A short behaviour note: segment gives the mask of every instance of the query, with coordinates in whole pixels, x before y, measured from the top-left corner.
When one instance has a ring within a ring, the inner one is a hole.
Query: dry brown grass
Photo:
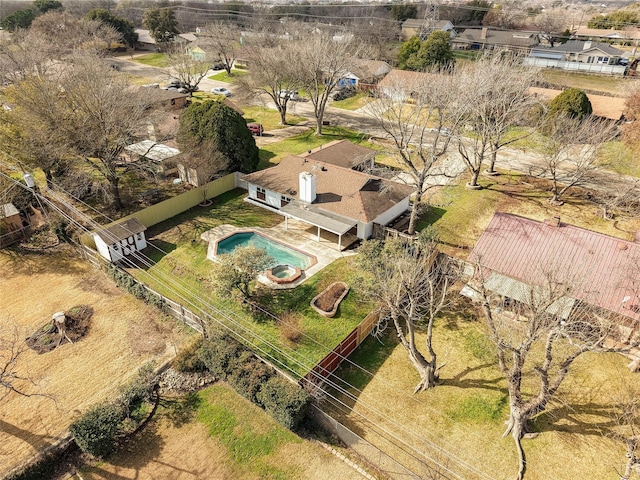
[[[277,324],[280,335],[283,341],[293,344],[299,342],[302,334],[300,323],[301,322],[300,313],[288,311],[279,316]]]
[[[53,313],[81,304],[90,305],[95,311],[88,334],[76,344],[66,344],[49,353],[40,355],[28,350],[22,359],[20,367],[39,380],[39,391],[54,397],[55,401],[41,397],[27,398],[12,394],[4,400],[0,414],[0,475],[5,473],[64,435],[70,423],[92,404],[108,396],[143,364],[153,359],[161,361],[173,353],[173,323],[160,321],[157,311],[117,289],[108,278],[75,258],[71,251],[56,254],[38,255],[33,254],[21,255],[5,250],[0,255],[0,304],[3,310],[2,323],[16,323],[25,337],[50,320]]]

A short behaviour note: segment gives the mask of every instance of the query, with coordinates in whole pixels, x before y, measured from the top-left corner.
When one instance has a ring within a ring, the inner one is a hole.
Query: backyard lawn
[[[276,322],[265,314],[249,314],[236,299],[226,295],[216,295],[209,280],[211,261],[206,259],[207,244],[200,239],[200,233],[225,223],[241,227],[270,227],[282,222],[282,217],[249,204],[243,201],[244,192],[236,190],[215,198],[212,207],[197,207],[149,229],[146,234],[153,244],[164,252],[149,248],[144,252],[157,263],[151,267],[131,270],[134,275],[148,285],[189,308],[213,305],[217,312],[212,327],[232,326],[248,339],[258,345],[265,355],[272,355],[296,375],[303,375],[343,339],[369,312],[371,306],[359,300],[352,291],[342,303],[337,316],[332,319],[321,317],[308,305],[312,298],[333,281],[341,280],[349,283],[352,277],[351,256],[339,259],[295,289],[274,291],[267,289],[261,291],[261,303],[268,306],[269,311],[278,317],[285,313],[291,321],[299,322],[303,335],[296,343],[287,340]],[[285,358],[279,350],[287,352]]]
[[[300,437],[281,426],[261,409],[239,395],[225,384],[218,384],[197,393],[174,399],[165,399],[152,422],[130,442],[128,448],[93,466],[86,466],[81,469],[82,479],[93,480],[162,478],[181,479],[238,479],[249,480],[268,479],[289,480],[342,479],[360,478],[357,472],[319,445]]]
[[[161,67],[163,68],[168,66],[168,60],[166,54],[162,53],[150,53],[144,55],[135,57],[133,60],[136,62],[141,63],[145,65],[156,67]]]
[[[228,75],[226,71],[223,71],[213,75],[207,77],[208,79],[230,83],[232,83],[237,77],[247,75],[247,71],[239,69],[231,69],[231,75]]]
[[[358,92],[357,94],[349,98],[342,100],[332,102],[331,106],[347,110],[357,110],[363,107],[374,100],[376,100],[371,96],[364,92]]]
[[[546,68],[541,70],[541,75],[544,80],[556,86],[572,87],[580,89],[606,93],[617,96],[625,96],[628,90],[640,84],[640,80],[618,77],[571,72]]]

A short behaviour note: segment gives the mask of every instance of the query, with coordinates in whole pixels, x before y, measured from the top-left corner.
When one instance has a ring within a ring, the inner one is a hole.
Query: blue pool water
[[[242,247],[251,246],[265,250],[269,255],[275,259],[274,265],[282,264],[296,266],[304,270],[313,263],[312,257],[273,240],[256,232],[239,232],[231,235],[219,241],[216,250],[216,255],[229,254],[238,246]]]

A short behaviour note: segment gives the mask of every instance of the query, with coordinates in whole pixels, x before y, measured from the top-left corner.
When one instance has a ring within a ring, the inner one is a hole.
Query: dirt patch
[[[53,322],[49,322],[39,329],[32,335],[26,339],[26,344],[40,355],[51,351],[60,346],[70,342],[75,343],[84,337],[88,332],[91,318],[94,312],[93,308],[87,305],[80,305],[73,307],[65,312],[66,321],[65,322],[65,334],[61,335]]]
[[[345,285],[336,283],[332,285],[327,289],[319,296],[315,303],[317,307],[324,311],[328,312],[332,310],[336,302],[342,295],[346,289]]]

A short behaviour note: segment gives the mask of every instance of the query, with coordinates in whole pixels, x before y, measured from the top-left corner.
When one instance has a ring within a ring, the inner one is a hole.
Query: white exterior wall
[[[357,225],[357,237],[360,239],[366,239],[370,238],[373,232],[373,222],[368,223],[358,222]]]
[[[110,261],[112,260],[112,253],[106,243],[102,240],[100,236],[96,234],[93,235],[93,236],[96,247],[101,256],[106,259]]]
[[[564,61],[540,58],[536,57],[526,57],[522,60],[524,65],[532,66],[557,68],[570,71],[581,71],[604,74],[617,75],[624,75],[625,71],[627,67],[620,65],[611,65],[592,63],[583,63],[572,61]]]
[[[112,245],[107,245],[100,236],[94,234],[94,240],[99,253],[106,259],[113,263],[118,261],[125,257],[124,251],[126,250],[132,253],[146,248],[147,244],[144,232],[133,235]],[[117,244],[117,248],[113,247]]]
[[[274,208],[280,209],[281,205],[281,194],[279,193],[268,190],[265,189],[265,200],[258,199],[257,185],[248,183],[247,188],[250,198],[259,202],[265,203]]]
[[[388,210],[377,217],[373,222],[377,223],[381,225],[386,226],[390,222],[396,218],[409,209],[410,201],[408,196],[407,198],[398,203]]]

